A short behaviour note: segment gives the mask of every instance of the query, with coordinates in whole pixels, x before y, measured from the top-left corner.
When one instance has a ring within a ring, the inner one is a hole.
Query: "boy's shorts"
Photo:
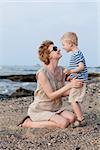
[[[86,89],[86,83],[84,83],[82,87],[83,88],[73,88],[70,90],[69,97],[69,102],[82,102],[85,97]]]

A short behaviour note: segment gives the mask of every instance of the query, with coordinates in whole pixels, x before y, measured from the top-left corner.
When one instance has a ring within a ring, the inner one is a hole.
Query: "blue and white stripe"
[[[88,72],[85,60],[83,53],[79,50],[77,50],[74,52],[73,53],[71,56],[70,63],[69,62],[69,67],[67,68],[72,69],[76,69],[77,68],[79,63],[82,62],[84,65],[84,70],[80,72],[75,74],[71,74],[70,77],[72,78],[76,76],[77,76],[78,79],[83,79],[85,81],[89,80],[88,79]]]

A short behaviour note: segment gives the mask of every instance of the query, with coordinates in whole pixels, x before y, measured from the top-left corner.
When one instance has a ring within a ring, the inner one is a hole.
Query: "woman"
[[[60,66],[58,66],[58,62],[61,57],[60,49],[57,48],[52,41],[47,41],[44,41],[39,48],[39,57],[42,62],[43,62],[43,66],[37,73],[37,88],[34,95],[34,101],[29,107],[28,112],[28,116],[18,125],[22,127],[36,128],[53,127],[66,128],[69,124],[74,122],[75,120],[75,115],[71,112],[69,112],[65,109],[67,108],[62,107],[62,97],[68,95],[68,91],[72,88],[74,87],[77,88],[82,86],[82,82],[76,79],[73,79],[72,82],[65,85],[64,84],[65,80],[65,76],[63,72],[63,68]]]

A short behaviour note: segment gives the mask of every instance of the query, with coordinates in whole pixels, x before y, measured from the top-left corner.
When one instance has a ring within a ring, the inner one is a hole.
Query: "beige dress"
[[[32,121],[45,121],[49,120],[52,116],[61,112],[66,109],[63,107],[62,106],[62,99],[61,97],[54,100],[52,100],[46,95],[41,86],[38,82],[37,80],[37,88],[34,94],[34,102],[31,104],[30,105],[28,111],[28,117],[29,115]],[[52,73],[48,70],[45,67],[40,69],[37,73],[37,78],[39,73],[39,72],[43,71],[46,75],[54,91],[62,87],[63,86],[62,83],[63,78],[64,80],[63,68],[59,66],[61,77],[61,79],[59,80],[55,79]],[[59,74],[58,75],[59,77]]]

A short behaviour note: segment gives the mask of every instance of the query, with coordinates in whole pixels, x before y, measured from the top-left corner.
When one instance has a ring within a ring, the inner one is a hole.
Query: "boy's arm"
[[[70,70],[70,74],[75,73],[77,73],[84,70],[84,65],[81,61],[78,65],[79,66],[75,69]]]
[[[69,69],[65,68],[63,72],[68,75],[75,73],[77,73],[84,70],[84,65],[81,61],[78,65],[79,66],[75,69]]]
[[[75,69],[70,70],[72,69],[67,69],[65,68],[63,72],[68,75],[75,73],[77,73],[84,70],[84,65],[81,61],[78,65],[79,66]]]

